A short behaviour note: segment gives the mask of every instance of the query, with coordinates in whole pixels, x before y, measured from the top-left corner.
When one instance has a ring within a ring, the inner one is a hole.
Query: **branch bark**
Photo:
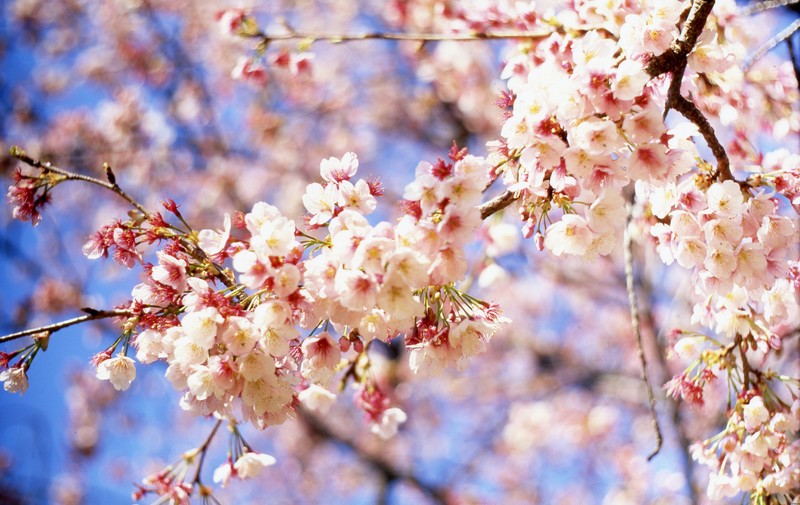
[[[33,335],[39,333],[50,333],[75,325],[90,321],[109,318],[131,316],[130,312],[126,310],[92,310],[89,314],[40,327],[28,329],[10,334],[0,337],[0,344],[27,336]]]

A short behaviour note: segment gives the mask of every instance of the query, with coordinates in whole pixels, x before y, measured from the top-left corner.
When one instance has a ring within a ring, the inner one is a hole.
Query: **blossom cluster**
[[[716,438],[693,446],[694,457],[712,468],[708,493],[710,498],[717,500],[737,495],[742,491],[751,492],[755,498],[790,493],[796,488],[800,467],[800,441],[791,435],[800,429],[800,398],[788,406],[773,407],[771,402],[765,403],[764,397],[751,392],[738,402],[734,412],[729,419],[726,429]]]
[[[226,215],[221,229],[191,230],[173,200],[163,202],[167,217],[156,211],[106,225],[88,239],[82,251],[91,259],[110,257],[129,269],[141,263],[144,280],[132,288],[132,301],[119,307],[124,333],[111,345],[92,359],[98,379],[109,381],[116,390],[127,390],[136,378],[136,368],[127,351],[132,347],[139,363],[167,362],[166,378],[183,394],[180,407],[195,414],[248,422],[261,429],[284,422],[302,405],[321,412],[336,397],[331,391],[333,378],[349,360],[352,368],[367,356],[367,346],[374,340],[387,341],[404,334],[414,371],[434,372],[451,364],[463,367],[469,358],[483,351],[487,342],[503,322],[497,308],[456,288],[468,269],[463,249],[480,227],[480,212],[477,208],[490,171],[484,160],[453,149],[452,162],[420,163],[415,181],[406,188],[402,217],[394,224],[385,221],[371,225],[366,216],[374,211],[382,191],[378,183],[355,179],[359,161],[353,153],[323,160],[319,168],[323,183],[309,184],[303,197],[308,233],[268,203],[257,202],[248,213]],[[386,438],[395,434],[407,416],[367,374],[348,372],[357,381],[357,402],[376,433]],[[171,496],[179,502],[191,493],[192,483],[178,479],[170,467],[146,482],[141,491]],[[268,465],[247,450],[214,473],[223,484],[232,476],[255,475],[254,465]],[[2,372],[3,385],[10,391],[25,391],[27,361]],[[168,215],[174,216],[182,224],[170,225]]]
[[[694,330],[676,330],[675,349],[691,365],[666,385],[669,392],[695,404],[703,404],[705,390],[727,374],[732,395],[740,399],[754,393],[779,395],[768,406],[779,412],[783,394],[795,400],[799,393],[796,382],[769,369],[768,363],[779,364],[783,338],[800,323],[798,267],[794,249],[798,229],[786,212],[786,199],[795,209],[798,191],[798,157],[782,150],[759,157],[743,147],[758,134],[753,108],[756,96],[780,103],[776,85],[768,92],[757,73],[751,83],[739,62],[745,57],[742,19],[732,2],[718,2],[686,59],[686,66],[671,74],[676,83],[648,67],[654,58],[673,50],[682,33],[687,4],[674,0],[600,5],[588,2],[537,12],[505,17],[505,23],[533,35],[510,50],[502,75],[509,87],[498,103],[507,111],[499,140],[490,144],[491,160],[508,189],[516,194],[526,237],[536,235],[537,245],[558,256],[566,254],[587,258],[611,253],[624,225],[626,200],[639,202],[630,231],[650,238],[665,265],[675,262],[692,273],[694,284],[692,326],[707,330],[713,337]],[[717,151],[717,170],[704,161],[692,138],[701,135],[702,123],[667,121],[665,112],[689,95],[697,111],[706,111],[735,127],[730,172]],[[796,471],[782,463],[794,451],[788,442],[772,437],[768,462],[749,473],[746,479],[727,482],[723,496],[742,492],[790,495],[797,486]],[[729,438],[726,453],[738,454],[749,451],[745,436]],[[796,437],[797,426],[779,422],[788,441]],[[731,468],[738,475],[740,464],[729,459],[711,469]],[[732,170],[749,171],[746,180],[735,180]],[[721,486],[712,482],[710,494],[719,498]],[[776,486],[772,471],[785,471]],[[791,91],[781,98],[789,104]]]
[[[735,495],[796,497],[800,479],[798,433],[800,382],[769,368],[780,365],[786,336],[800,324],[800,267],[796,255],[798,227],[786,212],[800,209],[800,156],[781,150],[761,155],[751,146],[769,113],[754,121],[759,102],[794,115],[786,75],[766,76],[743,70],[743,23],[732,0],[718,1],[682,66],[656,72],[650,64],[676,47],[699,1],[659,0],[602,3],[580,0],[571,3],[469,2],[455,7],[438,0],[394,2],[398,22],[428,28],[423,18],[434,9],[448,22],[434,27],[473,33],[512,29],[525,33],[510,48],[500,77],[508,84],[498,103],[505,112],[497,141],[490,142],[486,159],[454,148],[447,160],[418,164],[414,180],[404,188],[398,219],[391,222],[372,219],[383,191],[379,183],[356,178],[360,162],[353,152],[321,161],[320,181],[307,185],[301,201],[308,215],[301,224],[266,202],[255,203],[248,212],[226,214],[220,229],[192,230],[173,201],[163,202],[167,215],[138,208],[127,221],[116,220],[97,231],[82,248],[88,259],[110,257],[128,269],[141,265],[143,278],[117,312],[123,334],[92,359],[98,378],[123,391],[137,378],[131,348],[140,363],[166,362],[166,378],[182,394],[181,407],[195,414],[230,420],[234,448],[213,474],[216,482],[253,477],[276,460],[252,450],[235,430],[235,421],[248,422],[261,429],[284,422],[302,408],[323,413],[335,399],[335,378],[355,381],[355,402],[377,435],[392,437],[406,418],[387,388],[368,373],[369,347],[402,338],[413,373],[436,374],[450,365],[462,370],[506,322],[497,306],[474,297],[459,283],[469,275],[467,251],[475,236],[485,235],[489,260],[515,247],[519,229],[498,221],[482,226],[481,204],[486,189],[501,180],[522,222],[522,234],[555,256],[572,256],[587,260],[612,254],[624,227],[652,246],[665,265],[676,263],[691,274],[692,329],[674,329],[670,348],[688,366],[665,386],[670,395],[701,406],[710,387],[728,382],[727,426],[720,434],[695,446],[694,458],[713,469],[708,494],[714,499]],[[266,53],[268,39],[246,10],[231,8],[216,15],[223,35],[262,39],[254,57],[241,56],[231,76],[265,86],[268,64],[297,76],[310,70],[312,54],[281,49]],[[8,194],[14,217],[37,224],[52,188],[69,177],[41,164],[39,175],[18,172]],[[196,482],[184,481],[186,467],[196,463],[207,443],[147,480],[138,493],[152,492],[186,504]],[[38,351],[46,348],[46,335],[12,354],[0,353],[0,379],[7,391],[24,393],[28,385],[26,373]],[[544,403],[513,409],[505,438],[532,447],[539,441],[523,436],[535,418],[553,420]],[[709,126],[686,112],[689,106],[735,129],[724,158],[709,140]],[[609,430],[617,414],[601,407],[590,414],[599,435]],[[702,135],[710,145],[718,166],[706,162],[693,139]],[[491,284],[503,271],[486,267],[477,284]],[[774,133],[792,128],[790,119],[773,127]],[[450,88],[453,103],[470,102]],[[687,121],[671,119],[678,104]],[[441,44],[434,62],[451,46]]]

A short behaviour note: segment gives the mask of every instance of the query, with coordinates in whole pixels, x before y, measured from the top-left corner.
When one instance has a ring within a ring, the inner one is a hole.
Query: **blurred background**
[[[230,75],[242,55],[252,55],[256,42],[224,34],[215,18],[221,8],[240,6],[202,0],[0,0],[0,172],[7,187],[18,164],[6,155],[13,144],[64,169],[101,177],[105,161],[112,166],[120,185],[151,209],[172,197],[195,229],[221,227],[223,215],[265,200],[299,221],[302,217],[301,194],[317,178],[320,159],[356,151],[362,176],[379,176],[386,190],[376,218],[392,220],[398,213],[396,205],[418,162],[445,156],[453,141],[481,156],[486,142],[498,138],[503,112],[495,103],[504,85],[499,79],[505,44],[497,41],[427,43],[375,41],[314,45],[306,61],[302,42],[273,43],[266,51],[264,79],[235,81]],[[243,429],[249,444],[279,461],[252,482],[236,483],[216,494],[222,503],[338,503],[703,504],[705,475],[689,461],[688,443],[718,432],[725,397],[709,395],[705,409],[678,407],[658,387],[679,370],[664,354],[670,328],[688,322],[687,281],[681,271],[664,269],[650,250],[636,250],[637,278],[644,313],[643,328],[666,446],[651,463],[645,459],[656,444],[632,336],[620,251],[594,265],[549,257],[521,239],[515,214],[492,217],[486,228],[489,243],[506,244],[499,250],[471,250],[471,273],[477,294],[501,305],[514,323],[492,341],[488,351],[463,371],[447,370],[435,379],[412,376],[401,345],[371,346],[376,376],[397,391],[393,399],[410,417],[390,442],[372,435],[347,390],[324,419],[308,414],[265,432]],[[132,388],[121,393],[96,378],[88,359],[119,336],[111,323],[96,322],[57,332],[29,372],[31,387],[23,396],[0,394],[0,504],[127,504],[135,482],[173,462],[204,439],[213,422],[183,415],[161,364],[139,366]],[[66,183],[58,188],[37,229],[11,218],[10,206],[0,217],[0,334],[78,316],[82,307],[109,308],[128,299],[138,275],[111,262],[86,260],[80,248],[92,232],[128,211],[115,197],[89,185]],[[472,26],[468,12],[486,12],[484,29],[509,22],[492,16],[491,2],[447,2],[440,0],[278,0],[247,5],[266,33],[400,31],[439,33]],[[761,42],[797,18],[795,12],[783,8],[758,17]],[[783,44],[763,62],[784,73],[793,71]],[[212,446],[206,477],[226,456],[222,438]]]

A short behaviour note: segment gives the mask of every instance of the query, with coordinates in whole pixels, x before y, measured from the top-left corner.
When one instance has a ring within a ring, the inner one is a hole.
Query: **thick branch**
[[[730,170],[730,161],[724,148],[716,136],[714,129],[706,118],[693,102],[678,94],[672,102],[672,107],[697,126],[700,132],[711,150],[717,161],[717,170],[714,178],[720,180],[735,180]]]
[[[624,245],[625,275],[628,294],[632,329],[637,342],[637,348],[641,369],[641,379],[645,386],[647,392],[650,408],[653,427],[656,433],[656,446],[652,453],[647,457],[649,461],[660,451],[663,441],[661,432],[656,413],[654,392],[648,378],[647,371],[647,362],[644,351],[640,326],[638,305],[634,281],[633,270],[632,240],[631,235],[632,207],[629,203],[627,207],[628,216],[627,223],[624,234]]]
[[[669,50],[651,59],[644,70],[653,78],[667,73],[672,73],[672,80],[669,88],[664,113],[664,117],[671,108],[676,110],[696,125],[717,160],[717,170],[714,178],[720,180],[735,180],[730,169],[730,161],[724,148],[717,138],[713,128],[702,113],[694,103],[680,94],[681,83],[687,64],[688,55],[692,51],[714,5],[714,0],[694,0],[680,36],[671,46]]]
[[[651,59],[644,70],[653,78],[669,72],[673,72],[685,63],[687,57],[694,47],[699,36],[714,5],[714,0],[694,0],[680,36],[667,51]]]
[[[481,219],[485,219],[508,206],[517,199],[513,191],[507,190],[505,192],[477,207],[481,213]]]
[[[0,337],[0,344],[27,336],[33,335],[39,333],[50,333],[78,324],[89,321],[109,318],[131,316],[130,312],[126,310],[92,310],[89,314],[44,326],[29,329],[10,334]]]

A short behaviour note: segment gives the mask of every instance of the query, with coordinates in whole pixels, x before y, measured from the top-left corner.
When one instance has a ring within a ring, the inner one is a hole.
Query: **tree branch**
[[[481,214],[481,220],[485,219],[508,206],[517,199],[513,191],[507,190],[506,191],[494,198],[482,204],[477,207]]]
[[[638,304],[634,282],[631,228],[632,222],[632,206],[629,202],[627,206],[627,222],[624,234],[624,255],[626,284],[628,293],[632,329],[637,342],[637,348],[641,369],[641,380],[644,384],[647,392],[652,422],[656,435],[656,447],[648,457],[648,461],[657,455],[661,448],[663,443],[661,431],[656,413],[654,393],[647,374],[647,362],[644,351],[640,326]]]
[[[671,46],[668,50],[661,54],[652,58],[645,67],[645,71],[653,78],[676,70],[685,64],[686,59],[694,47],[699,36],[714,5],[714,0],[694,0],[680,36]]]
[[[357,446],[354,441],[336,433],[322,421],[308,412],[301,410],[299,416],[310,430],[319,436],[335,442],[341,443],[380,474],[384,482],[383,486],[387,486],[392,482],[399,480],[406,481],[428,496],[438,504],[447,505],[448,501],[448,492],[444,489],[420,481],[416,475],[402,471],[389,464],[383,459],[367,453]]]
[[[690,447],[691,442],[688,436],[681,416],[680,405],[677,400],[668,395],[664,401],[668,412],[668,417],[673,429],[677,435],[679,444],[682,450],[681,464],[687,491],[691,505],[697,505],[700,492],[693,477],[693,466]],[[641,325],[647,329],[655,342],[657,351],[655,356],[663,378],[671,376],[668,365],[664,345],[659,345],[657,337],[661,332],[653,317],[651,300],[654,300],[653,285],[647,278],[640,278],[641,296]]]
[[[753,15],[764,11],[786,6],[788,6],[800,3],[800,0],[765,0],[743,7],[740,11],[742,15]]]
[[[142,205],[131,196],[121,189],[116,182],[106,182],[90,176],[66,171],[59,168],[53,165],[49,162],[41,162],[30,157],[25,151],[18,147],[14,146],[10,149],[10,155],[15,158],[35,168],[38,168],[46,172],[52,172],[63,176],[68,180],[79,180],[100,186],[113,192],[125,200],[146,217],[150,214]],[[105,172],[110,173],[110,168],[107,168]],[[110,180],[115,180],[113,177],[109,177]]]
[[[756,51],[747,61],[743,67],[743,71],[747,71],[757,61],[763,57],[782,42],[789,39],[792,35],[800,29],[800,19],[796,19],[794,22],[782,30],[762,45]]]
[[[259,31],[251,35],[243,34],[243,35],[262,39],[262,44],[268,44],[275,41],[302,40],[314,42],[321,41],[336,43],[371,40],[415,41],[422,42],[451,41],[474,41],[520,39],[535,39],[547,37],[553,32],[549,30],[536,33],[522,31],[457,33],[400,33],[370,32],[350,34],[315,33],[311,32],[302,33],[293,31],[289,33],[269,35],[263,32]]]
[[[48,162],[43,162],[32,159],[24,150],[14,145],[10,150],[10,155],[15,158],[33,167],[38,168],[46,172],[52,172],[63,176],[68,180],[82,181],[97,185],[113,192],[128,202],[147,219],[151,214],[145,207],[120,188],[110,167],[106,164],[104,166],[109,183],[86,175],[71,172],[61,169]],[[200,261],[207,261],[216,270],[218,278],[228,287],[234,287],[234,283],[225,272],[223,268],[212,261],[200,247],[182,236],[175,237],[187,251]]]
[[[672,101],[672,107],[697,126],[701,134],[711,150],[717,161],[717,169],[714,177],[719,180],[735,180],[730,170],[730,161],[724,148],[717,138],[714,130],[710,123],[693,102],[678,94]]]
[[[34,334],[43,332],[50,333],[78,324],[89,321],[108,318],[130,316],[132,312],[125,310],[94,310],[92,308],[90,313],[86,315],[70,319],[44,326],[29,329],[10,334],[0,337],[0,344]]]
[[[670,109],[676,110],[696,125],[717,160],[717,169],[714,177],[719,180],[735,180],[730,169],[730,161],[724,148],[717,138],[713,128],[707,119],[692,101],[682,96],[680,92],[681,84],[687,64],[688,55],[692,51],[714,5],[714,0],[694,0],[692,4],[680,37],[671,45],[670,49],[660,55],[653,57],[644,69],[653,78],[668,73],[672,73],[672,80],[669,87],[664,113],[665,118]]]

